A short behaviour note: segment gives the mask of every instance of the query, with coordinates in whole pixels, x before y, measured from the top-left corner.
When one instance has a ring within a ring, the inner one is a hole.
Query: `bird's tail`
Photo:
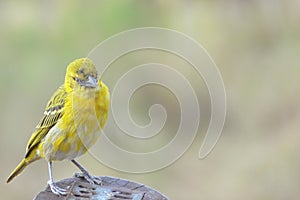
[[[35,160],[30,160],[30,161],[26,158],[24,158],[13,171],[8,178],[6,182],[7,183],[9,183],[11,181],[23,171],[27,165],[28,165]]]

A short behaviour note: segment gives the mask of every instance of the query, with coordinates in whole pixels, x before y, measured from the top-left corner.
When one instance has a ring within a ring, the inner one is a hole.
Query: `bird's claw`
[[[67,190],[64,189],[57,186],[54,182],[50,181],[48,181],[48,185],[49,185],[52,192],[53,193],[60,196],[64,196],[67,195]]]
[[[99,177],[93,176],[89,174],[81,173],[75,173],[75,177],[80,178],[82,178],[89,182],[91,184],[102,185],[102,179]]]

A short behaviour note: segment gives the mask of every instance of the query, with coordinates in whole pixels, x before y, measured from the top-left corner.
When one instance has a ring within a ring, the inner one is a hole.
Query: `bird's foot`
[[[49,185],[52,192],[53,193],[60,196],[64,196],[67,195],[68,191],[67,193],[67,190],[64,189],[59,187],[52,181],[48,181],[48,185]]]
[[[83,178],[91,184],[102,185],[102,179],[99,177],[93,176],[88,173],[75,173],[75,177],[79,178]]]

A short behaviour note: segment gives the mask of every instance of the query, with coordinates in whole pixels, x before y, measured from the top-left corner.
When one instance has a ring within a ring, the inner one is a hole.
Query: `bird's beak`
[[[89,76],[87,81],[84,82],[84,84],[86,87],[90,87],[93,88],[97,87],[98,83],[98,80],[95,78],[91,76]]]

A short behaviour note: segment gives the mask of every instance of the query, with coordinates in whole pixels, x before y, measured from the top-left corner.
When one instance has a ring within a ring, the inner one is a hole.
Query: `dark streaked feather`
[[[44,114],[40,121],[36,127],[36,130],[32,135],[27,145],[25,158],[29,155],[32,150],[37,146],[46,135],[48,132],[57,122],[62,116],[63,109],[67,93],[62,85],[53,95],[50,100],[47,104]]]

